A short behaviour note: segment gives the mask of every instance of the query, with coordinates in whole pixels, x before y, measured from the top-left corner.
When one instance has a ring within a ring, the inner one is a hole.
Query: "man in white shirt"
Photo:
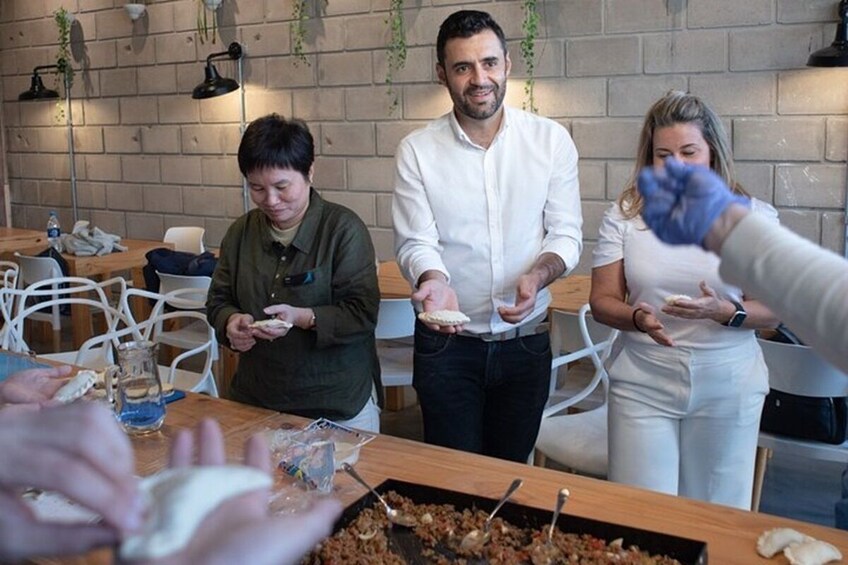
[[[567,130],[553,121],[502,105],[511,64],[502,30],[487,12],[461,10],[449,16],[441,25],[437,41],[437,75],[449,91],[454,110],[406,137],[398,147],[396,184],[392,209],[398,265],[416,289],[411,298],[425,311],[460,310],[471,319],[467,324],[450,326],[416,324],[414,383],[422,409],[426,442],[523,462],[533,448],[548,391],[551,353],[544,321],[551,296],[546,286],[575,267],[582,247],[582,221],[577,175],[577,152]]]

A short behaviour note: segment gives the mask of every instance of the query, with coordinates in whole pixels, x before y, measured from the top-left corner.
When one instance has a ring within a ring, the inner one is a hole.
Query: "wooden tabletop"
[[[844,554],[848,554],[848,532],[759,513],[754,513],[646,491],[608,482],[441,448],[389,436],[381,435],[363,448],[356,469],[375,486],[388,477],[497,499],[514,477],[524,478],[524,485],[514,496],[513,502],[543,509],[551,508],[559,489],[566,486],[571,492],[566,513],[707,542],[710,563],[723,564],[766,563],[755,554],[756,538],[765,530],[777,527],[791,527],[837,546]],[[225,434],[227,455],[230,461],[240,461],[244,441],[254,433],[281,427],[302,427],[307,420],[229,401],[188,393],[186,398],[168,405],[165,423],[160,433],[133,439],[138,473],[145,475],[164,468],[169,443],[178,429],[193,426],[205,417],[214,416],[221,424]],[[364,490],[343,473],[336,473],[334,493],[347,505],[365,494]],[[63,563],[108,563],[108,552],[100,551],[75,560],[62,560]],[[780,557],[770,561],[779,565],[787,563]],[[281,483],[282,474],[277,470],[277,484]]]
[[[0,226],[0,253],[6,253],[34,247],[40,247],[42,251],[47,245],[46,232],[24,228],[4,227]]]
[[[547,288],[551,291],[552,300],[550,310],[560,310],[572,313],[577,313],[582,305],[588,302],[591,285],[591,277],[587,275],[571,275],[565,278],[557,279]],[[378,279],[381,296],[387,298],[402,298],[409,297],[412,291],[410,285],[401,274],[398,266],[395,261],[380,262],[378,273]]]

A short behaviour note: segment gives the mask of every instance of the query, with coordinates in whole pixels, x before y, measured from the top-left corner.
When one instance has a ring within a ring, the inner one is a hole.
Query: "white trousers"
[[[357,415],[350,419],[346,420],[337,421],[337,423],[353,428],[369,432],[376,433],[380,433],[380,409],[375,400],[376,390],[372,390],[372,395]]]
[[[755,457],[761,412],[768,385],[767,371],[760,348],[751,332],[740,335],[740,343],[730,349],[708,350],[647,346],[628,342],[610,367],[609,416],[609,478],[613,481],[750,510]]]

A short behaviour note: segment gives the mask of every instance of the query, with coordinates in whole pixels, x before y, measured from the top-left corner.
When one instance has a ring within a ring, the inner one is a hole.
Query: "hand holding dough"
[[[140,487],[150,498],[151,504],[145,528],[138,534],[125,539],[120,548],[120,558],[126,560],[157,559],[181,550],[188,545],[198,527],[210,512],[227,499],[255,490],[271,488],[272,480],[269,474],[256,468],[237,465],[217,465],[213,466],[172,468],[141,480]]]
[[[446,310],[436,310],[434,311],[418,313],[418,318],[423,322],[429,324],[434,324],[442,326],[452,326],[464,324],[470,322],[470,318],[460,311]]]

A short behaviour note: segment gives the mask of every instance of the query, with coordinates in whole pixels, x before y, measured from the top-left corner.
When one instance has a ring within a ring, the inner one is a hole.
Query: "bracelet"
[[[647,333],[647,331],[641,328],[638,324],[636,320],[637,313],[639,312],[643,312],[647,314],[647,313],[644,309],[640,308],[637,308],[633,311],[632,316],[632,321],[634,328],[638,331],[642,333]]]

